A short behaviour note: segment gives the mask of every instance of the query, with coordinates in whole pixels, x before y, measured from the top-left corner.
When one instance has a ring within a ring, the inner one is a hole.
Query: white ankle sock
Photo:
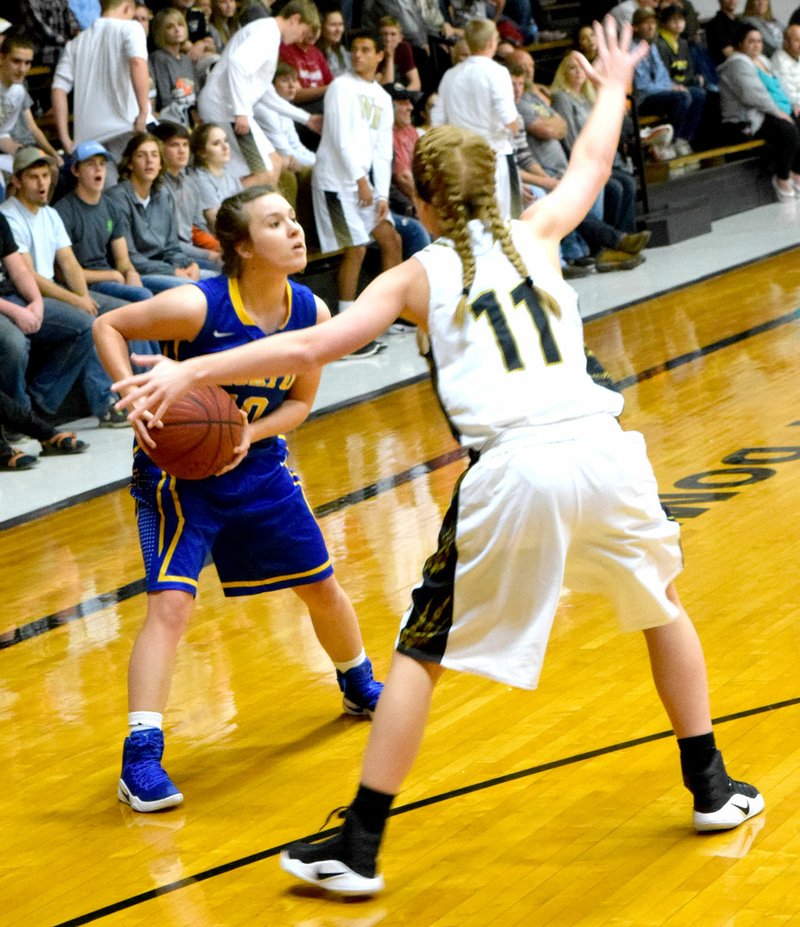
[[[365,649],[362,646],[362,649],[358,655],[354,658],[352,660],[340,663],[334,663],[336,670],[342,673],[345,673],[349,670],[362,664],[366,658]]]
[[[128,723],[131,731],[138,729],[154,728],[160,730],[162,729],[163,717],[162,713],[147,711],[136,711],[128,713]]]
[[[349,308],[354,304],[354,300],[347,301],[343,300],[338,300],[338,312],[341,313],[345,311]]]

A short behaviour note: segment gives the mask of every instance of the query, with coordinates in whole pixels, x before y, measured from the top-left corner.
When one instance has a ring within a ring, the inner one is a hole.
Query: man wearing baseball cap
[[[127,424],[126,416],[115,409],[109,380],[95,353],[91,333],[91,324],[101,302],[106,309],[123,305],[122,301],[98,294],[96,300],[89,293],[85,277],[72,249],[72,243],[59,215],[49,204],[53,163],[45,152],[31,145],[16,151],[13,164],[15,196],[0,204],[0,210],[7,220],[15,243],[34,279],[43,303],[43,316],[39,316],[41,339],[47,340],[50,332],[68,330],[81,346],[80,357],[69,355],[70,365],[58,364],[55,357],[48,378],[34,383],[31,393],[39,409],[47,416],[55,415],[76,379],[80,381],[92,412],[104,427],[118,427]],[[13,390],[5,390],[24,406],[30,407],[31,400],[24,390],[24,378],[29,347],[16,333],[6,330],[9,349],[15,350],[18,361],[11,375]],[[15,320],[23,335],[37,334],[37,327],[30,318]],[[56,265],[64,281],[63,285],[55,281]]]
[[[106,179],[107,163],[112,158],[110,153],[99,141],[87,140],[76,146],[71,157],[71,171],[77,184],[71,192],[56,202],[55,208],[62,219],[73,244],[73,251],[84,272],[90,290],[128,301],[138,301],[149,298],[153,295],[143,284],[129,257],[128,248],[117,209],[112,200],[103,192]]]
[[[130,258],[117,207],[104,191],[107,163],[112,158],[109,152],[99,141],[87,140],[76,146],[71,157],[71,171],[76,180],[76,186],[71,192],[57,201],[54,208],[61,218],[72,241],[74,254],[83,271],[91,295],[100,302],[99,312],[111,307],[97,294],[126,302],[136,302],[151,298],[153,294],[143,283]],[[131,350],[139,354],[159,353],[157,343],[146,341],[131,342]]]
[[[422,97],[421,93],[410,90],[399,82],[383,85],[393,102],[394,119],[392,128],[393,150],[392,170],[389,199],[393,222],[402,242],[403,260],[407,259],[430,244],[430,236],[417,217],[412,198],[414,188],[411,170],[414,149],[418,137],[415,127],[411,124],[415,101]],[[398,328],[393,327],[389,331],[407,330],[407,326],[398,323]]]
[[[392,133],[393,139],[393,157],[390,193],[390,203],[393,209],[404,215],[415,215],[412,200],[414,192],[414,184],[412,174],[412,163],[414,150],[418,136],[412,122],[414,96],[418,96],[399,83],[394,83],[383,86],[393,100],[394,118]]]

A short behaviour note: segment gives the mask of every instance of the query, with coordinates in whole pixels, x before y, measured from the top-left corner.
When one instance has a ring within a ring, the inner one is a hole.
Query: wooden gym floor
[[[115,800],[120,748],[126,730],[125,675],[128,653],[145,607],[130,498],[120,490],[0,533],[0,594],[5,605],[0,626],[0,814],[3,824],[0,922],[9,927],[90,924],[171,927],[309,927],[567,925],[742,927],[800,923],[800,560],[797,523],[800,510],[800,269],[796,250],[589,322],[585,338],[625,390],[624,425],[644,432],[665,499],[681,518],[686,567],[678,586],[706,646],[717,736],[733,775],[756,782],[766,796],[767,812],[732,833],[698,837],[690,830],[690,798],[681,785],[676,750],[651,682],[642,637],[618,634],[605,603],[565,592],[538,693],[523,693],[473,677],[446,675],[438,690],[425,744],[391,821],[382,857],[387,891],[371,901],[327,901],[315,889],[296,889],[275,858],[284,842],[322,831],[327,813],[352,797],[369,724],[341,716],[334,676],[292,592],[225,602],[210,568],[202,576],[196,618],[180,652],[166,725],[166,766],[187,797],[183,806],[159,815],[137,815]],[[344,587],[354,600],[378,674],[387,670],[396,627],[463,463],[425,382],[314,420],[289,439],[295,465],[318,512]]]

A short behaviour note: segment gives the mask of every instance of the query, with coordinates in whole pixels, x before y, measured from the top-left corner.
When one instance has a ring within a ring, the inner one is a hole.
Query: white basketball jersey
[[[512,238],[535,286],[550,294],[562,309],[558,316],[541,306],[532,288],[523,279],[479,221],[469,223],[477,268],[463,321],[454,317],[463,287],[461,261],[451,242],[442,238],[414,256],[425,267],[430,287],[429,332],[440,400],[463,445],[478,448],[509,428],[548,425],[602,413],[618,416],[623,408],[622,396],[593,382],[586,371],[582,323],[577,306],[577,295],[542,255],[525,223],[510,222]]]

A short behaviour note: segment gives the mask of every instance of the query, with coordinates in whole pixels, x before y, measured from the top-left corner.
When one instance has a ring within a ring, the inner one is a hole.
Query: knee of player
[[[178,639],[185,632],[194,609],[194,598],[191,594],[181,590],[164,590],[149,595],[146,623],[156,626],[160,632]]]

